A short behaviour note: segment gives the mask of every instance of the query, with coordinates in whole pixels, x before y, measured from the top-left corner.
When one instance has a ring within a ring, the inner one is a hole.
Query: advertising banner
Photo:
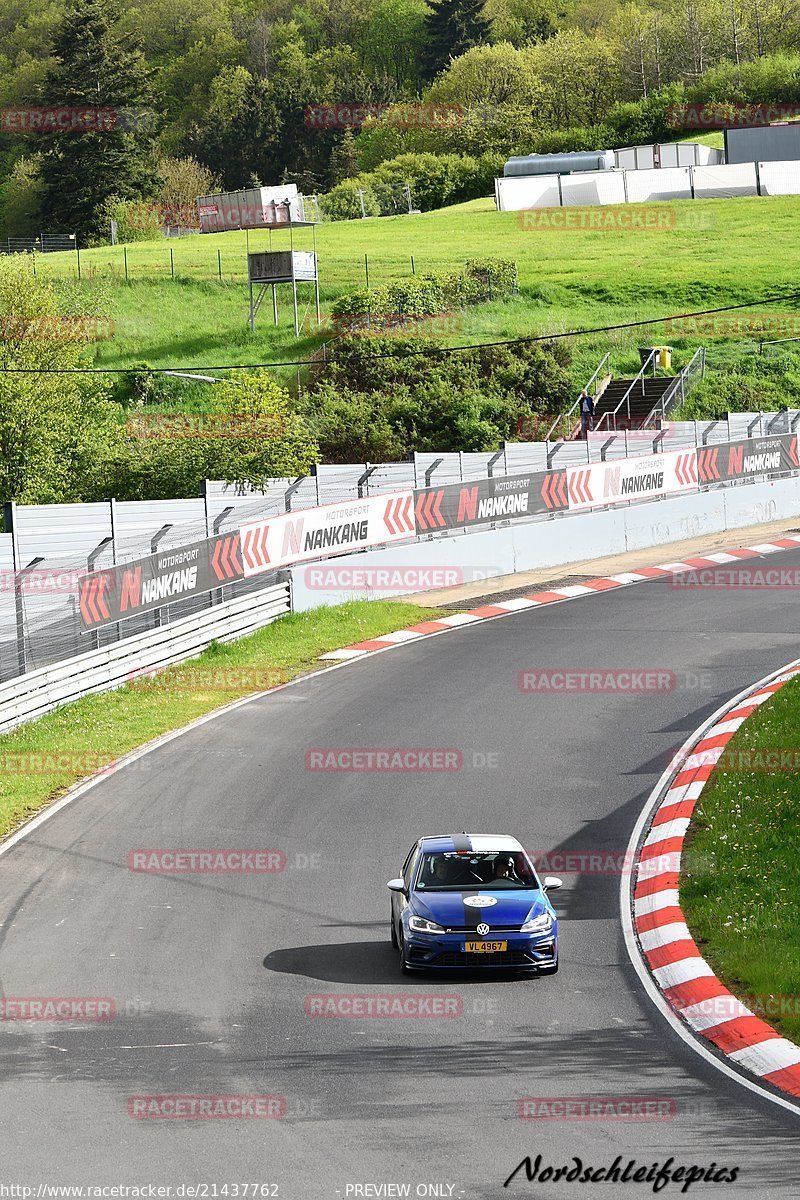
[[[413,493],[409,490],[291,512],[243,525],[240,531],[244,576],[249,577],[280,566],[313,558],[329,557],[336,554],[415,537]]]
[[[698,485],[696,452],[694,448],[689,451],[670,452],[658,455],[648,455],[577,467],[567,468],[569,503],[570,510],[606,505],[653,496],[697,490]]]
[[[701,484],[747,478],[765,474],[780,474],[798,469],[798,457],[797,436],[793,434],[782,434],[769,437],[750,438],[736,442],[724,442],[704,447],[698,447],[698,479]]]
[[[244,577],[239,546],[239,535],[236,531],[161,552],[108,569],[94,571],[80,577],[78,583],[81,626],[83,631],[95,629],[219,587],[224,584]]]
[[[414,508],[417,532],[421,533],[499,521],[531,517],[567,507],[566,471],[538,472],[491,478],[416,490]]]

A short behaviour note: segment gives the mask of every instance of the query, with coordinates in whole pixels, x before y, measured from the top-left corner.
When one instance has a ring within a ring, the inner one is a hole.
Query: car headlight
[[[545,912],[525,922],[521,927],[521,932],[538,933],[545,933],[549,931],[553,924],[553,919],[550,913]]]
[[[444,932],[444,928],[436,923],[412,914],[409,918],[409,927],[413,932],[432,933]]]

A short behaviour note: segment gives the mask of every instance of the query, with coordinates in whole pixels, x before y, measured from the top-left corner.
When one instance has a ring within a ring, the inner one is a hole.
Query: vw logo
[[[477,925],[477,932],[482,936],[488,935],[490,928],[486,923],[481,923]]]

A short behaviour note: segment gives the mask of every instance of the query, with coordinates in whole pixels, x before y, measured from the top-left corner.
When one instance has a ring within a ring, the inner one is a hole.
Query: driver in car
[[[491,887],[516,886],[520,885],[514,870],[513,860],[510,858],[502,858],[498,857],[494,863],[494,870],[495,878],[487,885]]]

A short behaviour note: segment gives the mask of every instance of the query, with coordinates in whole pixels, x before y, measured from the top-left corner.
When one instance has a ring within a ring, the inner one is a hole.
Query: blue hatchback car
[[[463,835],[422,837],[411,849],[402,868],[402,875],[387,884],[391,892],[391,941],[399,951],[401,971],[464,968],[500,968],[554,975],[558,969],[558,920],[547,893],[563,886],[560,878],[546,877],[542,883],[519,841],[507,835]]]

